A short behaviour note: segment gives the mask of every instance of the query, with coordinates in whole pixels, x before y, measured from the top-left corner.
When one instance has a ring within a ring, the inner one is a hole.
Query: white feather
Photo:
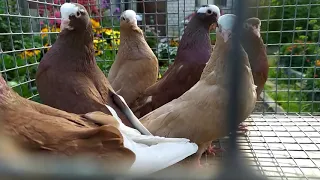
[[[220,17],[220,10],[218,6],[214,5],[208,5],[208,7],[200,7],[197,12],[198,13],[205,13],[209,10],[210,10],[215,13],[216,13],[218,18]]]
[[[136,12],[132,10],[127,10],[123,12],[122,15],[125,19],[129,19],[130,23],[131,22],[137,23],[137,21],[141,21],[142,19],[142,17],[136,14]]]
[[[125,107],[127,108],[122,110],[125,115],[130,119],[132,120],[130,121],[135,128],[140,132],[146,135],[152,135],[148,130],[148,129],[144,127],[137,117],[136,117],[127,104],[125,100],[122,96],[118,95],[117,95],[125,106],[127,106]],[[119,119],[121,122],[120,118]]]
[[[123,137],[124,141],[124,146],[134,152],[136,156],[136,159],[132,166],[130,170],[131,173],[137,173],[140,175],[147,175],[168,167],[180,161],[193,154],[198,150],[198,146],[194,143],[190,143],[188,139],[182,138],[167,138],[149,135],[143,135],[138,131],[123,124],[121,120],[114,109],[107,105],[106,106],[112,114],[117,120],[120,124],[119,129]]]
[[[71,3],[64,3],[61,7],[60,9],[61,13],[61,18],[64,19],[69,19],[69,16],[72,15],[76,15],[76,14],[79,10],[79,6],[78,8],[75,4]]]
[[[219,28],[216,28],[218,32],[219,29],[231,31],[233,27],[233,26],[235,23],[237,17],[235,16],[237,15],[231,14],[225,14],[221,16],[218,20],[218,22]]]

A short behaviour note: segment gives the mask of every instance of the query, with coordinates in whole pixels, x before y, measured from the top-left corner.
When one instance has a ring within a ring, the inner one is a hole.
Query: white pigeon
[[[168,167],[172,165],[181,161],[191,155],[197,152],[198,147],[195,143],[191,143],[189,139],[181,138],[168,138],[150,135],[143,135],[137,130],[124,125],[114,109],[106,104],[106,106],[109,110],[114,118],[119,122],[119,130],[123,136],[124,142],[124,146],[134,152],[136,156],[136,159],[128,173],[136,173],[140,175],[148,175]],[[120,95],[116,95],[120,98],[124,106],[128,106],[125,101]],[[127,113],[134,116],[130,108]]]

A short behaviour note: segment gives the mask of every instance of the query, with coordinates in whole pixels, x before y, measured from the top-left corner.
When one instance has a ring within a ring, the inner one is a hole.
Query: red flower
[[[305,59],[307,60],[305,61],[309,63],[311,61],[309,59]]]
[[[52,25],[58,24],[59,27],[61,23],[61,19],[50,19],[49,23]],[[53,16],[49,16],[52,18],[61,18],[61,13],[59,11],[55,11]]]
[[[315,73],[314,78],[317,78],[319,76],[316,74]]]

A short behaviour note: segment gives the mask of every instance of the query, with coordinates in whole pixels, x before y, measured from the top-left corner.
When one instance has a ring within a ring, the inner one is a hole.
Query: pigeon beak
[[[140,15],[136,15],[137,22],[138,21],[142,21],[142,16]]]

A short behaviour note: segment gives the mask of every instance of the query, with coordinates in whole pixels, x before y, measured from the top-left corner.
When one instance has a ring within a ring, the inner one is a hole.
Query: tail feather
[[[131,140],[129,149],[135,153],[136,159],[128,172],[137,173],[140,175],[148,175],[166,168],[172,165],[181,161],[189,156],[193,154],[198,150],[198,146],[194,143],[186,142],[171,142],[161,143],[154,145],[149,146],[144,144],[139,144],[132,141]],[[127,143],[123,143],[127,145],[128,145]]]
[[[138,130],[125,126],[121,121],[117,114],[111,106],[105,105],[110,111],[115,118],[120,124],[119,129],[123,137],[123,142],[124,146],[132,151],[136,155],[136,159],[129,171],[132,173],[136,173],[139,175],[144,175],[151,174],[158,171],[168,167],[176,163],[197,152],[198,146],[194,143],[190,143],[189,139],[181,138],[168,138],[150,135],[142,135]]]
[[[122,96],[118,95],[114,93],[113,97],[115,102],[117,105],[121,110],[127,117],[134,127],[142,133],[142,134],[147,135],[152,135],[148,130],[148,129],[144,127],[137,117],[136,117],[127,104]],[[110,110],[109,107],[108,109]]]
[[[144,135],[140,135],[138,136],[134,136],[130,137],[132,140],[138,143],[142,143],[148,145],[155,145],[159,143],[185,143],[190,142],[190,140],[185,138],[168,138],[157,136],[150,136]]]

